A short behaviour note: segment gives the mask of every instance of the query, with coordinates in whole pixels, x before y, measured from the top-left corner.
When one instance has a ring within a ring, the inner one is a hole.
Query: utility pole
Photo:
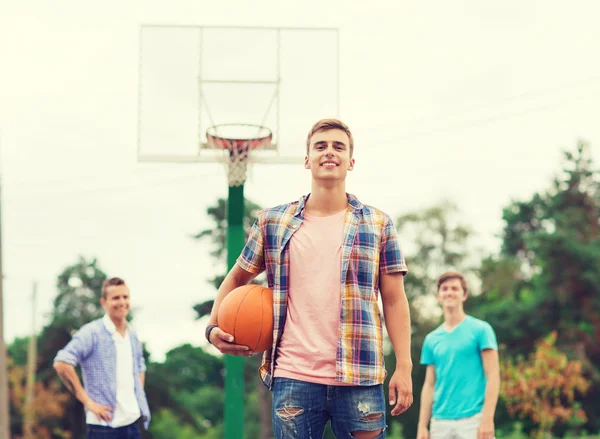
[[[8,371],[6,345],[4,339],[4,334],[3,329],[4,324],[3,303],[3,281],[2,258],[2,193],[1,191],[2,183],[1,137],[0,140],[0,437],[5,438],[10,438],[9,396],[8,391],[8,379],[7,375]]]
[[[37,358],[37,345],[35,320],[36,308],[37,282],[33,282],[32,305],[32,325],[31,334],[29,340],[27,371],[26,394],[24,424],[24,438],[29,439],[34,439],[33,432],[33,426],[35,423],[35,415],[33,407],[34,391],[36,374]]]

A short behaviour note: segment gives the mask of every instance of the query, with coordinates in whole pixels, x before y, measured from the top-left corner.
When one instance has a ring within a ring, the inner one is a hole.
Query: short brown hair
[[[107,298],[107,291],[108,287],[113,286],[117,286],[126,284],[124,280],[118,277],[114,277],[109,279],[108,279],[103,282],[101,291],[103,300]]]
[[[449,271],[444,273],[438,278],[437,283],[437,291],[438,293],[442,284],[447,281],[453,279],[459,279],[464,292],[466,294],[468,293],[468,289],[467,282],[464,276],[460,273],[452,271]]]
[[[312,136],[316,133],[332,130],[341,130],[348,136],[349,140],[349,149],[350,157],[352,157],[354,145],[353,138],[352,134],[348,126],[339,120],[335,119],[321,119],[315,123],[309,132],[307,139],[307,155],[309,154],[310,148],[310,143]]]

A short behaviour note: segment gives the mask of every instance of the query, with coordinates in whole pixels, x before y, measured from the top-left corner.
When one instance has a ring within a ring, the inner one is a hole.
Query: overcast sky
[[[595,159],[599,163],[600,115],[600,3],[593,1],[394,1],[366,2],[204,1],[108,1],[97,3],[66,0],[61,2],[27,1],[0,3],[0,121],[5,334],[7,342],[30,331],[32,281],[38,281],[37,328],[44,324],[56,292],[56,276],[80,255],[97,260],[107,274],[127,279],[137,311],[134,323],[155,359],[161,360],[167,350],[184,342],[203,344],[203,322],[195,322],[192,305],[215,294],[206,281],[215,273],[207,244],[190,239],[192,234],[210,225],[205,208],[228,193],[223,168],[216,164],[141,164],[137,162],[138,129],[140,25],[151,24],[219,26],[338,27],[340,44],[340,116],[354,131],[356,168],[349,176],[347,187],[363,201],[396,216],[449,199],[460,207],[464,221],[475,229],[478,245],[494,252],[498,247],[502,208],[513,199],[523,199],[546,187],[560,166],[561,150],[574,147],[580,138],[590,142]],[[280,123],[306,124],[297,136],[287,129],[286,154],[301,156],[305,134],[314,120],[326,115],[289,102],[300,102],[309,78],[331,81],[330,41],[313,57],[305,53],[308,43],[285,46],[290,69],[281,82],[288,88],[288,107]],[[247,197],[264,206],[288,202],[309,191],[309,174],[299,165],[256,165],[246,186]],[[181,96],[170,92],[182,84],[168,84],[166,112],[157,120],[191,121],[187,139],[197,137],[197,107],[189,108],[185,86]],[[232,49],[220,50],[218,44],[207,42],[203,63],[221,62]],[[169,135],[166,154],[186,143]],[[147,66],[143,81],[157,73],[161,63]],[[170,55],[182,60],[183,46]],[[273,62],[273,57],[265,54],[263,63]],[[147,112],[160,108],[154,101]]]

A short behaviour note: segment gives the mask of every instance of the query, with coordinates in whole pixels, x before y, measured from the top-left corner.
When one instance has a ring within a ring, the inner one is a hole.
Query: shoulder
[[[76,333],[82,336],[92,336],[99,333],[103,330],[104,326],[102,318],[92,321],[82,326]]]
[[[349,201],[352,207],[360,210],[365,221],[378,226],[382,228],[393,226],[393,222],[391,217],[387,213],[380,209],[376,207],[369,205],[361,203],[353,194],[348,194]]]
[[[259,222],[278,220],[291,213],[295,213],[299,205],[299,201],[297,201],[279,205],[261,210],[258,215]]]
[[[442,325],[441,325],[436,328],[427,334],[424,340],[424,345],[433,343],[442,333],[443,332]]]
[[[137,343],[141,343],[140,338],[139,340],[137,329],[130,323],[128,323],[128,328],[129,334],[131,339],[135,340]]]
[[[391,217],[387,213],[380,209],[369,205],[364,205],[363,209],[363,213],[366,215],[370,216],[379,220],[384,224],[385,224],[392,221]]]
[[[467,315],[467,321],[469,325],[474,331],[481,332],[487,332],[489,331],[494,332],[492,326],[487,322],[469,315],[468,317]]]

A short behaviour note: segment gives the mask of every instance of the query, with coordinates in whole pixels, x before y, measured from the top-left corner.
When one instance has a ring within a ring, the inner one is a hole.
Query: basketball
[[[273,320],[273,292],[269,289],[259,285],[249,284],[237,288],[230,292],[221,302],[218,313],[218,324],[220,329],[234,337],[233,343],[246,346],[254,353],[259,353],[271,348],[272,342]]]

